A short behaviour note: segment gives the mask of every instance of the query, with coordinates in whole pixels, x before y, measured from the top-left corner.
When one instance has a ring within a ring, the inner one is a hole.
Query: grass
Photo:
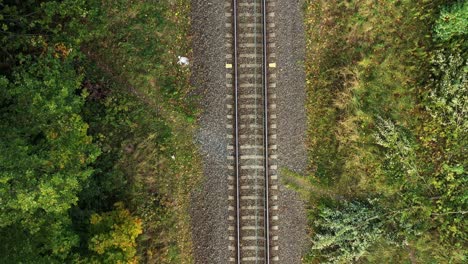
[[[441,70],[433,63],[439,48],[444,48],[446,52],[459,52],[461,28],[465,27],[460,11],[454,15],[447,16],[455,19],[445,19],[442,27],[434,27],[443,6],[457,1],[370,1],[362,0],[344,1],[333,0],[329,1],[306,1],[304,6],[307,43],[306,66],[308,99],[307,103],[309,168],[310,175],[306,178],[292,174],[288,182],[304,196],[308,192],[309,218],[312,239],[324,248],[312,250],[306,258],[306,263],[322,263],[331,259],[347,262],[372,263],[377,259],[390,263],[459,263],[463,259],[460,247],[466,241],[460,234],[460,216],[446,217],[441,221],[437,212],[461,207],[463,180],[459,178],[453,179],[453,184],[446,186],[446,190],[453,188],[457,193],[449,194],[451,201],[443,202],[441,188],[432,186],[456,174],[443,172],[442,163],[451,163],[445,168],[451,167],[461,175],[465,161],[457,158],[450,161],[448,157],[458,157],[461,149],[446,146],[453,136],[458,137],[458,128],[446,126],[449,122],[429,118],[431,105],[427,92],[437,86],[437,78],[432,74]],[[347,214],[343,209],[348,202],[357,202],[363,215],[382,214],[369,217],[373,219],[385,219],[374,223],[385,230],[385,238],[372,237],[364,233],[355,235],[356,239],[362,239],[361,252],[336,253],[347,244],[329,246],[319,237],[340,240],[338,235],[329,235],[334,232],[345,236],[348,230],[360,230],[353,224],[359,213]],[[455,44],[443,43],[434,36],[434,28],[449,28],[445,33],[456,39]],[[324,217],[336,217],[333,223],[321,222]],[[336,228],[343,228],[341,233],[336,231],[325,233]],[[451,76],[464,76],[462,71]],[[452,96],[438,101],[451,101]],[[441,112],[451,111],[449,106]],[[388,245],[386,252],[381,245]],[[457,9],[462,9],[462,0]],[[453,231],[446,231],[449,225]],[[460,87],[458,93],[465,92]]]
[[[189,82],[191,70],[176,64],[178,55],[190,57],[190,1],[186,0],[164,1],[157,4],[145,2],[120,0],[102,2],[99,15],[93,23],[97,25],[93,41],[82,46],[85,53],[96,65],[95,81],[107,83],[111,92],[105,99],[98,101],[95,112],[88,113],[88,116],[96,115],[91,127],[102,147],[109,148],[108,156],[117,154],[119,158],[109,170],[114,174],[122,174],[122,190],[127,204],[135,215],[143,221],[144,230],[138,241],[138,252],[141,263],[193,263],[189,213],[190,193],[201,175],[197,150],[192,143],[192,136],[196,125],[193,121],[197,113],[188,95],[191,90]],[[98,81],[96,76],[104,76]]]

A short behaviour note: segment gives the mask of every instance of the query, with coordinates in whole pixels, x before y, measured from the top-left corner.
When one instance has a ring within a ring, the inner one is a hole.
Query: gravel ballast
[[[199,121],[199,128],[196,139],[203,160],[204,179],[198,189],[194,190],[191,214],[195,263],[217,263],[228,263],[228,204],[227,197],[228,187],[226,121],[227,110],[226,105],[225,50],[225,22],[224,1],[216,0],[192,0],[192,33],[193,37],[192,82],[196,89],[202,112]],[[307,161],[305,142],[306,125],[305,106],[305,77],[303,63],[305,49],[304,32],[302,21],[302,2],[277,0],[275,8],[277,73],[277,100],[278,154],[279,168],[285,168],[304,173]],[[300,263],[306,240],[306,219],[303,205],[293,191],[280,186],[279,207],[279,251],[280,263]]]
[[[302,9],[303,1],[297,0],[290,0],[286,1],[278,0],[275,14],[276,30],[276,47],[278,71],[277,78],[278,142],[279,176],[280,180],[282,169],[288,169],[300,173],[304,173],[307,165],[307,154],[305,140],[307,125],[305,106],[306,98],[304,65],[305,53],[305,40]],[[306,248],[308,239],[306,234],[307,222],[304,206],[295,192],[280,185],[279,210],[279,256],[281,264],[301,263],[301,257]]]
[[[225,104],[226,95],[224,34],[225,30],[224,1],[216,0],[192,0],[192,30],[193,40],[192,83],[196,89],[202,112],[199,122],[200,127],[196,136],[203,162],[204,178],[200,188],[194,191],[191,215],[195,262],[204,264],[217,263],[228,263],[228,208],[227,193],[228,189],[227,168],[226,118],[227,112]]]

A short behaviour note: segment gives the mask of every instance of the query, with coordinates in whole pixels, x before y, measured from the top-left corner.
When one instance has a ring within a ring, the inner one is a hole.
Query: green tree
[[[90,222],[90,239],[88,244],[89,250],[93,251],[95,255],[91,257],[91,262],[96,263],[137,263],[136,252],[136,239],[142,232],[142,224],[140,219],[133,217],[127,209],[125,209],[123,203],[120,202],[115,204],[115,210],[100,214],[92,214]]]
[[[87,135],[87,125],[80,116],[85,96],[80,94],[81,77],[77,75],[70,57],[58,58],[52,54],[46,54],[35,60],[25,57],[22,63],[14,72],[10,80],[4,76],[0,77],[0,113],[1,119],[0,132],[0,229],[7,234],[9,228],[16,228],[27,234],[26,241],[17,241],[19,248],[23,245],[37,245],[35,254],[46,254],[59,259],[65,259],[72,247],[78,243],[78,237],[70,231],[70,222],[68,211],[78,201],[77,194],[82,188],[83,182],[91,175],[92,170],[89,166],[99,154],[99,150],[93,145],[91,137]],[[2,255],[15,254],[14,252],[2,252]]]
[[[84,41],[89,40],[93,37],[93,31],[89,28],[90,21],[96,18],[98,10],[95,5],[98,1],[90,0],[71,0],[55,1],[51,0],[37,1],[32,0],[16,1],[10,1],[0,0],[0,58],[2,58],[0,65],[0,73],[11,73],[11,71],[18,62],[19,55],[32,55],[36,56],[43,53],[51,48],[57,48],[59,49],[65,45],[77,50]]]

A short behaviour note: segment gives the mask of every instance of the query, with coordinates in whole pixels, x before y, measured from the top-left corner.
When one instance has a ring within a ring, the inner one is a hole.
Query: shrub
[[[89,249],[95,253],[95,257],[91,257],[91,262],[96,263],[119,263],[123,264],[130,263],[137,263],[136,252],[136,239],[142,232],[142,222],[137,218],[133,217],[127,209],[125,209],[123,203],[115,203],[115,208],[113,211],[100,214],[92,214],[90,222],[90,232]]]
[[[324,263],[351,263],[359,260],[367,253],[369,248],[377,241],[383,238],[382,219],[382,214],[377,211],[370,203],[354,202],[345,202],[338,208],[333,208],[325,207],[321,208],[318,218],[314,221],[315,227],[315,235],[313,239],[312,256],[316,253],[323,258]]]
[[[443,41],[447,41],[454,40],[454,38],[458,38],[466,35],[468,31],[468,1],[458,1],[458,2],[448,7],[444,7],[438,20],[434,30],[436,34],[437,38]]]

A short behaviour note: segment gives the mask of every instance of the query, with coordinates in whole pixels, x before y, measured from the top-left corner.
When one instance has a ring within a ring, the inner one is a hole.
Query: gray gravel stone
[[[275,14],[277,55],[278,75],[277,73],[278,141],[279,176],[281,180],[281,168],[286,168],[301,173],[305,172],[307,164],[307,155],[305,143],[306,129],[306,121],[305,104],[306,100],[304,62],[305,56],[305,39],[302,10],[303,2],[296,0],[278,0]],[[299,199],[296,194],[292,191],[280,186],[281,193],[279,199],[280,204],[279,227],[279,256],[281,264],[301,263],[301,257],[307,245],[306,225],[307,221],[303,203]]]
[[[196,89],[196,93],[199,97],[200,106],[203,112],[199,121],[200,127],[196,136],[196,140],[199,146],[203,161],[204,179],[199,189],[194,192],[191,213],[195,263],[228,263],[228,216],[227,193],[228,189],[227,172],[227,152],[226,131],[225,82],[224,26],[225,22],[224,11],[224,1],[216,0],[192,0],[192,25],[193,47],[192,82]]]

